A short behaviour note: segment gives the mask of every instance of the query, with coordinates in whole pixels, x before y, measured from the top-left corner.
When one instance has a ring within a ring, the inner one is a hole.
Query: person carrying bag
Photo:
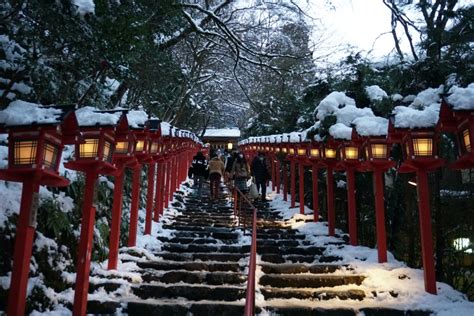
[[[232,170],[231,174],[234,180],[234,186],[238,189],[243,193],[248,193],[247,180],[250,179],[250,172],[249,167],[245,158],[243,154],[239,153],[234,163],[233,162]]]

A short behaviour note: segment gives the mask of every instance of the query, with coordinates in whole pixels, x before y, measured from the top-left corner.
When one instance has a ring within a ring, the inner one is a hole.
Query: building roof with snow
[[[239,138],[241,134],[239,129],[235,128],[227,128],[221,129],[209,128],[208,130],[207,128],[203,136],[204,140],[206,138]]]

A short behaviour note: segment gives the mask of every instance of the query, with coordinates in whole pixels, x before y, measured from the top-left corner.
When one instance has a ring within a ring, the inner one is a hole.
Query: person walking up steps
[[[188,172],[188,176],[193,179],[194,183],[194,186],[197,187],[197,196],[200,197],[201,195],[202,189],[202,185],[208,174],[208,164],[206,159],[203,153],[200,150],[193,158],[192,164]]]
[[[239,189],[242,193],[247,193],[248,189],[247,185],[247,181],[250,177],[250,172],[248,164],[243,154],[239,153],[236,159],[233,164],[232,171],[231,173],[235,183],[234,182],[235,187]]]
[[[210,196],[211,200],[217,199],[218,197],[219,188],[221,180],[221,178],[224,174],[225,168],[224,164],[220,158],[216,155],[209,161],[209,168],[210,190]]]
[[[264,153],[259,152],[252,162],[251,167],[251,174],[255,179],[255,183],[259,192],[261,192],[261,200],[266,202],[266,182],[271,178],[268,168]]]

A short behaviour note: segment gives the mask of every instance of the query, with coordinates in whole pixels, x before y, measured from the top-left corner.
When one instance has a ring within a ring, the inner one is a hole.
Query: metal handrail
[[[244,314],[245,316],[249,316],[254,315],[255,307],[255,286],[256,278],[255,280],[256,263],[257,241],[257,210],[250,200],[237,188],[235,187],[237,194],[244,198],[245,201],[249,204],[253,211],[252,218],[252,238],[250,252],[249,268],[247,280],[246,296],[246,300]],[[234,204],[237,204],[237,199],[234,199]]]

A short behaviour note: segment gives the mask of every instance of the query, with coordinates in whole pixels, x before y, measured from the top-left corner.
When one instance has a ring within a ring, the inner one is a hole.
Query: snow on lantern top
[[[63,109],[56,107],[48,107],[33,103],[27,102],[21,100],[17,100],[10,103],[6,109],[0,112],[0,124],[6,126],[17,126],[39,124],[53,124],[61,122],[64,114]]]
[[[443,91],[443,85],[438,88],[430,88],[420,92],[409,106],[399,106],[395,107],[392,113],[394,114],[394,127],[399,128],[426,128],[433,127],[437,124],[439,117],[439,113],[441,101],[440,95]]]
[[[387,119],[380,117],[376,116],[374,117],[364,117],[356,118],[352,123],[356,131],[360,136],[364,136],[368,137],[373,136],[386,136],[388,133],[388,125],[389,121]]]
[[[466,88],[461,88],[457,86],[451,87],[448,93],[450,94],[446,99],[448,103],[452,106],[453,110],[474,110],[474,83],[470,83]]]
[[[131,110],[125,115],[127,115],[127,119],[130,127],[136,129],[140,128],[144,128],[145,125],[149,118],[148,114],[145,111],[141,110]]]
[[[87,106],[76,110],[76,116],[80,127],[81,126],[97,126],[95,125],[103,126],[107,126],[116,125],[119,121],[123,111],[102,111],[99,109],[89,106]]]

